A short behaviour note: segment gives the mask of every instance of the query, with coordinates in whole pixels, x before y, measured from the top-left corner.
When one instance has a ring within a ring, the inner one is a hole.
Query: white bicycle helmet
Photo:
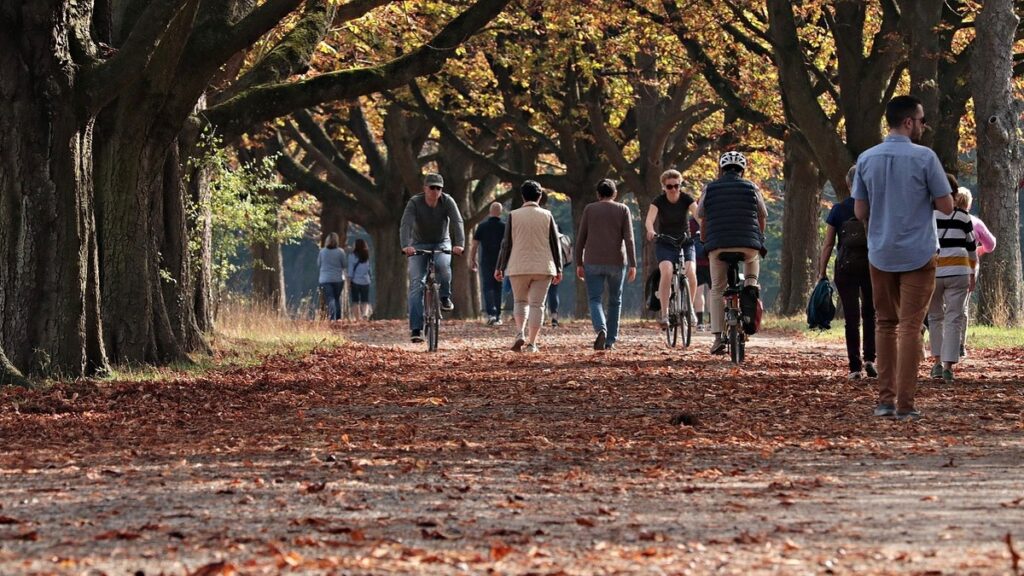
[[[747,161],[742,153],[735,151],[729,151],[721,154],[719,161],[719,167],[723,168],[730,165],[738,166],[742,169],[746,169]]]

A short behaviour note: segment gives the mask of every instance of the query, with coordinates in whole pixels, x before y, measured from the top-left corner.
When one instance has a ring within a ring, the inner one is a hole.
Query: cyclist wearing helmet
[[[681,191],[681,173],[671,169],[664,172],[660,178],[663,192],[651,203],[645,223],[648,241],[653,241],[656,235],[655,222],[659,223],[657,233],[679,238],[683,237],[689,231],[688,221],[690,216],[696,216],[696,200],[688,193]],[[668,302],[670,295],[670,286],[674,263],[684,264],[691,301],[690,309],[692,317],[691,321],[696,323],[696,317],[693,313],[692,297],[696,290],[695,250],[692,245],[687,248],[684,258],[685,264],[679,262],[680,251],[678,247],[665,242],[658,241],[654,246],[660,274],[658,292],[661,314],[660,321],[662,328],[668,327]]]
[[[742,177],[748,161],[740,152],[730,151],[721,155],[719,162],[720,169],[719,178],[708,184],[703,191],[697,211],[697,217],[701,223],[701,236],[710,261],[710,269],[712,282],[710,307],[711,315],[711,330],[715,335],[711,350],[711,354],[723,354],[728,343],[722,337],[724,314],[723,294],[726,287],[728,264],[719,259],[719,255],[725,252],[740,252],[746,255],[744,262],[745,285],[758,286],[759,260],[765,253],[764,231],[766,227],[767,212],[762,195],[754,183]]]

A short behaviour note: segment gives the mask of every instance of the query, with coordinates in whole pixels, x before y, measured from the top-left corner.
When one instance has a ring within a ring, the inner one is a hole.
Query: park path
[[[74,383],[43,391],[4,390],[0,399],[0,574],[126,574],[384,574],[1013,574],[1013,558],[1006,534],[1024,539],[1024,350],[974,351],[953,385],[923,381],[919,403],[927,418],[919,423],[897,423],[869,418],[874,396],[870,381],[846,381],[842,347],[783,334],[758,334],[741,369],[706,353],[708,338],[701,334],[691,350],[665,349],[652,325],[629,323],[618,350],[593,352],[588,324],[576,322],[546,332],[540,354],[509,353],[510,329],[470,323],[446,323],[441,350],[434,355],[406,342],[407,331],[399,321],[341,326],[351,344],[298,357],[274,356],[258,367],[163,382]]]

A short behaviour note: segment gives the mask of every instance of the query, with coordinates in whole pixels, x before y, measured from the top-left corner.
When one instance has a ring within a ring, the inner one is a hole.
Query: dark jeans
[[[485,309],[488,316],[492,318],[500,318],[502,307],[502,282],[494,279],[494,266],[489,268],[485,267],[481,269],[480,274],[481,289],[483,297]]]
[[[558,291],[559,285],[551,284],[548,289],[547,293],[546,304],[547,310],[549,314],[554,315],[558,313],[559,301],[559,295]]]
[[[874,362],[876,358],[875,341],[875,313],[872,288],[870,276],[850,275],[839,273],[834,278],[842,305],[845,323],[845,334],[850,372],[860,372],[863,368],[863,362]],[[861,353],[861,320],[863,320],[863,357]]]
[[[327,283],[321,283],[320,286],[324,292],[324,296],[327,300],[328,312],[328,316],[329,320],[340,320],[342,309],[340,299],[343,289],[343,282],[329,282]]]

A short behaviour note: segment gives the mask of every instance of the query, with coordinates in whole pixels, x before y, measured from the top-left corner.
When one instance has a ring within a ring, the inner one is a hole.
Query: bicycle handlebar
[[[448,249],[427,250],[419,249],[415,249],[413,254],[404,254],[408,257],[420,255],[449,254],[449,255],[453,254],[452,250]]]
[[[684,233],[682,237],[678,238],[668,235],[658,233],[660,234],[655,234],[655,241],[659,241],[667,243],[679,248],[687,247],[693,245],[694,241],[692,237],[688,233]]]

